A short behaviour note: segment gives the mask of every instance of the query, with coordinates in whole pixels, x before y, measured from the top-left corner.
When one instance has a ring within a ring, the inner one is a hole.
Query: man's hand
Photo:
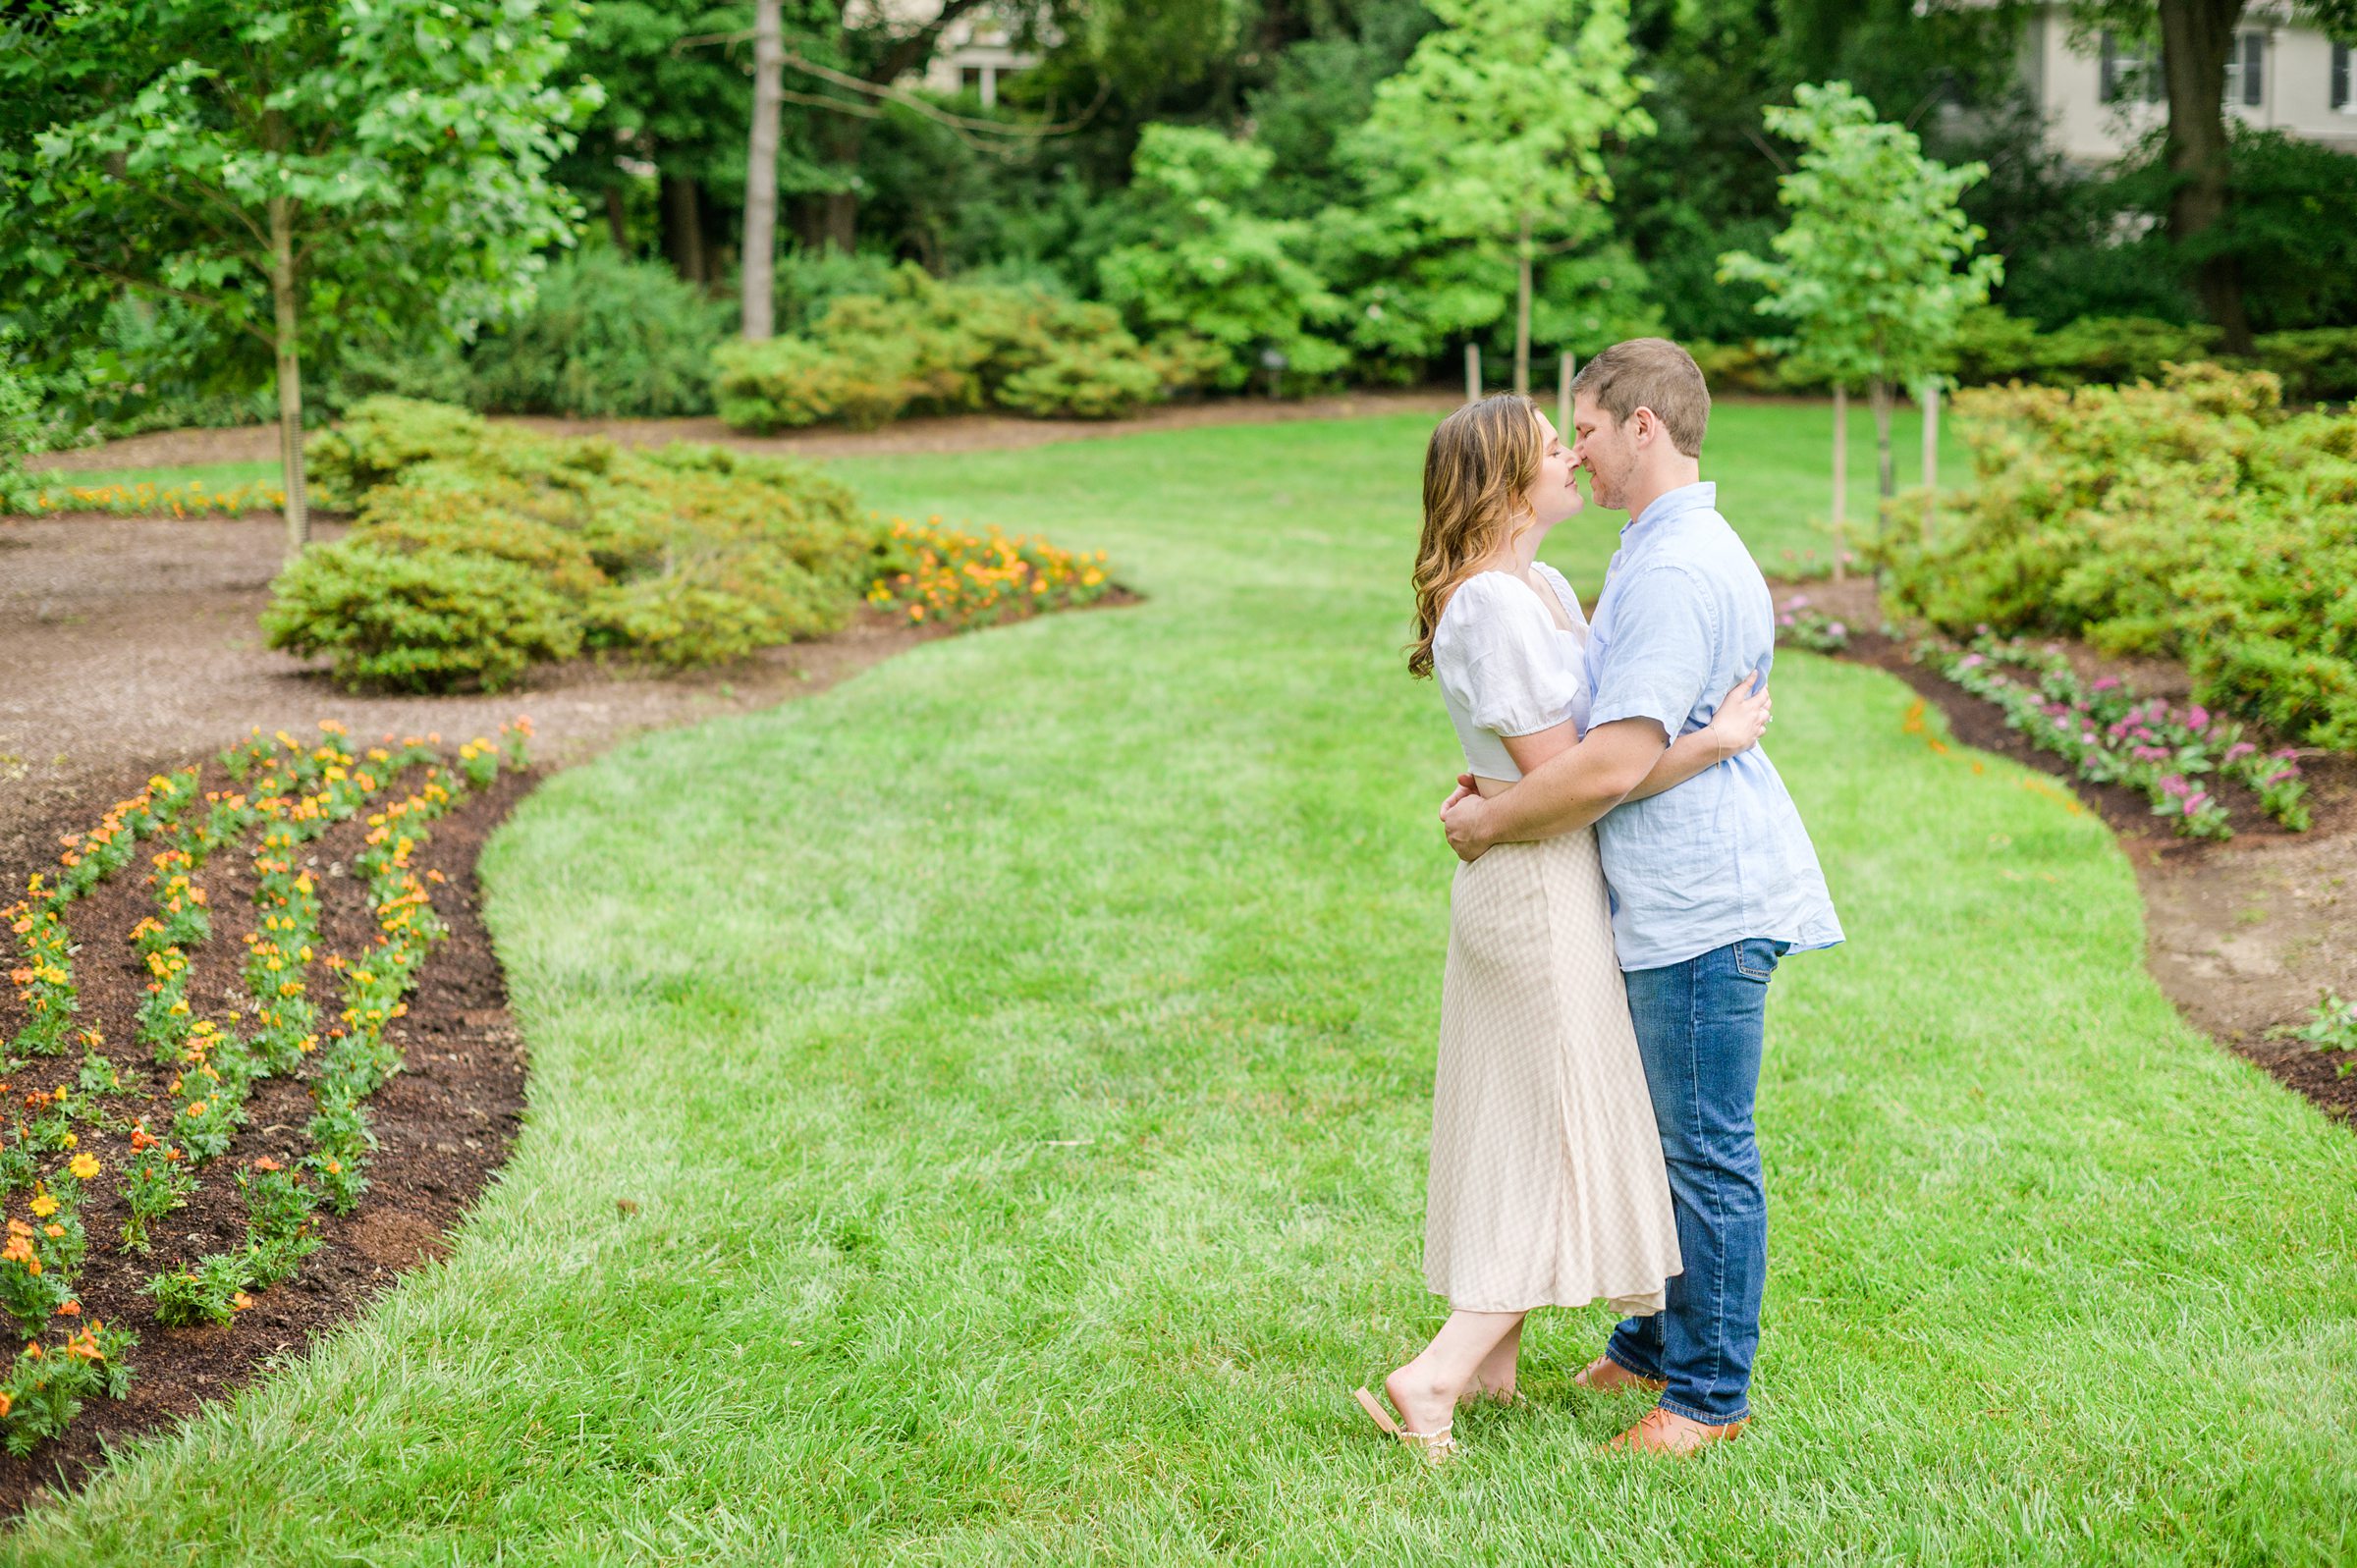
[[[1475,860],[1491,846],[1485,820],[1489,803],[1474,789],[1471,775],[1459,777],[1457,787],[1444,804],[1441,817],[1450,845],[1462,861],[1469,863]]]

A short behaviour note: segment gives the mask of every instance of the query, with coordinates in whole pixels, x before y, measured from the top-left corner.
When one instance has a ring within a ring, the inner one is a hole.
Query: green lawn
[[[83,470],[69,467],[40,474],[44,487],[56,492],[75,487],[133,486],[145,483],[165,488],[199,482],[216,493],[250,483],[278,483],[283,465],[274,460],[203,463],[130,469]]]
[[[839,464],[876,505],[1027,526],[1112,552],[1148,603],[929,644],[809,701],[643,739],[547,784],[493,844],[489,904],[535,1064],[525,1135],[455,1249],[290,1371],[135,1450],[87,1491],[5,1539],[19,1562],[1595,1563],[2333,1562],[2357,1552],[2357,1140],[2185,1028],[2143,971],[2134,877],[2102,829],[2040,778],[1906,733],[1907,690],[1884,676],[1796,654],[1780,661],[1777,755],[1819,841],[1851,943],[1789,961],[1776,986],[1762,1108],[1775,1250],[1752,1433],[1698,1464],[1666,1468],[1594,1451],[1636,1412],[1567,1387],[1608,1327],[1603,1313],[1542,1315],[1527,1339],[1530,1409],[1466,1417],[1467,1461],[1438,1476],[1377,1439],[1346,1395],[1407,1355],[1439,1320],[1416,1266],[1450,861],[1432,817],[1457,760],[1438,698],[1398,659],[1422,422],[1386,419],[1171,433],[1015,453]],[[1727,507],[1765,554],[1805,539],[1807,508],[1727,465]],[[1591,592],[1613,530],[1592,520],[1551,554]]]

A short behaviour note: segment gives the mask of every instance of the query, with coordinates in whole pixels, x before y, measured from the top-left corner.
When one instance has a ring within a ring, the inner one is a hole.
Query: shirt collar
[[[1650,530],[1687,513],[1716,509],[1716,482],[1701,481],[1668,491],[1658,497],[1640,514],[1630,518],[1619,531],[1623,543],[1633,542],[1632,535],[1643,525]]]

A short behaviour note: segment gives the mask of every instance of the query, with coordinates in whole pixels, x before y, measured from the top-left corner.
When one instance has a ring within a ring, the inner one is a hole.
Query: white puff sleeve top
[[[1500,737],[1530,734],[1569,721],[1584,731],[1591,702],[1585,660],[1588,626],[1576,596],[1561,573],[1542,563],[1535,568],[1552,589],[1570,622],[1570,630],[1562,628],[1528,584],[1510,572],[1479,572],[1458,586],[1442,615],[1433,639],[1434,674],[1472,774],[1510,783],[1522,777]]]

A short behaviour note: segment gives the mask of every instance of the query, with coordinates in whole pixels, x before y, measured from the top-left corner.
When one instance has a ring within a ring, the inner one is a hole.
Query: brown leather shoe
[[[1677,1457],[1687,1456],[1710,1444],[1730,1440],[1739,1435],[1748,1424],[1748,1418],[1724,1425],[1715,1426],[1697,1422],[1656,1406],[1630,1428],[1605,1444],[1610,1449]]]
[[[1604,1392],[1620,1392],[1636,1389],[1658,1394],[1666,1388],[1666,1382],[1660,1379],[1644,1378],[1629,1371],[1608,1357],[1600,1356],[1572,1378],[1572,1383],[1576,1386]]]

